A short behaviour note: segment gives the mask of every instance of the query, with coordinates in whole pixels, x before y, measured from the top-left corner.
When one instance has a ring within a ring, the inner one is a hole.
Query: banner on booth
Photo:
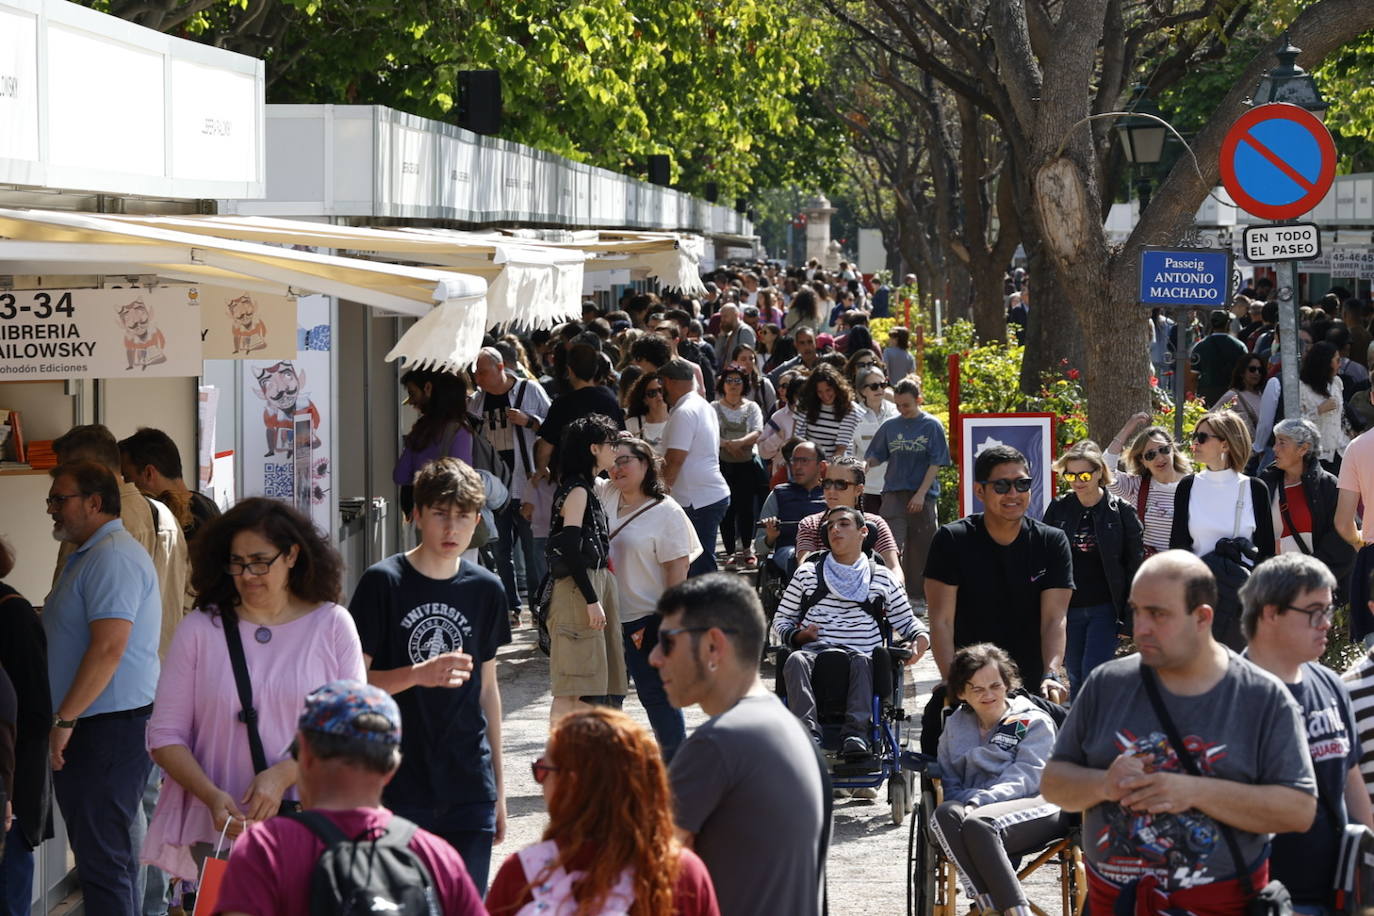
[[[151,289],[40,289],[0,291],[0,381],[96,378],[192,377],[201,375],[201,320],[199,304],[187,294],[188,287],[159,287]]]
[[[974,470],[977,456],[990,447],[1002,445],[1016,448],[1029,462],[1029,475],[1032,481],[1028,515],[1039,520],[1055,494],[1053,469],[1055,434],[1055,415],[1048,413],[1015,413],[1011,414],[960,414],[960,508],[964,515],[983,511],[984,505],[974,492],[975,475]]]
[[[202,324],[202,351],[204,359],[295,359],[297,354],[296,298],[256,293],[230,287],[199,286],[189,288],[187,295],[200,301]]]

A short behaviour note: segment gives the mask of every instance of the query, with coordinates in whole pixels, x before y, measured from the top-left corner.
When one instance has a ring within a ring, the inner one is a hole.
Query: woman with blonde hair
[[[594,708],[573,712],[558,721],[548,739],[544,755],[532,764],[533,778],[542,788],[549,819],[542,841],[508,857],[495,877],[485,903],[491,916],[527,916],[545,912],[580,916],[619,911],[634,916],[718,916],[719,910],[709,873],[699,857],[676,840],[666,770],[650,732],[618,709]]]
[[[1146,557],[1169,548],[1174,512],[1174,493],[1179,481],[1193,470],[1168,430],[1161,426],[1151,425],[1151,415],[1142,411],[1132,416],[1109,444],[1104,456],[1105,464],[1114,471],[1113,479],[1104,481],[1108,490],[1134,507],[1143,527],[1144,553]],[[1125,471],[1116,471],[1123,458],[1124,449]],[[1130,440],[1129,450],[1123,445]]]
[[[1069,675],[1071,693],[1075,694],[1092,669],[1114,656],[1118,634],[1128,623],[1127,599],[1131,581],[1143,558],[1143,528],[1132,505],[1108,491],[1114,477],[1099,446],[1091,440],[1082,440],[1061,455],[1052,468],[1069,483],[1069,491],[1050,504],[1045,513],[1044,522],[1065,531],[1071,545],[1075,587],[1067,615],[1067,644],[1065,660]]]

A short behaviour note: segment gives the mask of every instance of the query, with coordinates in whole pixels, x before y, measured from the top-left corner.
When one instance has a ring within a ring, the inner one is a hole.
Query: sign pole
[[[1299,378],[1299,349],[1297,277],[1297,260],[1284,260],[1277,265],[1278,285],[1280,345],[1283,406],[1285,418],[1301,418]]]

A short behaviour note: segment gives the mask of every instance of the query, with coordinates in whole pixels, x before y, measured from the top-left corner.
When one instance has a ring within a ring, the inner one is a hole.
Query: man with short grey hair
[[[696,392],[692,364],[679,357],[670,359],[658,372],[663,384],[670,411],[662,442],[664,453],[663,479],[676,501],[683,506],[704,550],[689,567],[689,577],[717,570],[715,550],[718,530],[730,503],[730,492],[719,467],[720,436],[717,416],[710,404]]]
[[[728,303],[722,305],[719,313],[720,321],[715,347],[716,366],[719,371],[731,363],[734,350],[740,346],[756,347],[756,335],[754,329],[740,321],[740,309],[736,304]]]
[[[1317,815],[1308,831],[1276,834],[1271,849],[1271,877],[1283,881],[1299,911],[1330,906],[1341,834],[1347,822],[1372,826],[1370,801],[1359,768],[1361,754],[1350,696],[1336,673],[1316,662],[1324,652],[1333,622],[1332,596],[1336,581],[1324,562],[1302,553],[1284,553],[1257,566],[1240,591],[1243,630],[1248,640],[1247,659],[1282,680],[1301,710],[1318,789]]]

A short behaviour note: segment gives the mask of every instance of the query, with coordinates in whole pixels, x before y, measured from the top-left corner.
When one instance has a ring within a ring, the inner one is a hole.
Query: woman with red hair
[[[541,785],[550,819],[542,841],[508,857],[500,869],[485,900],[491,916],[523,916],[546,912],[569,916],[591,916],[605,912],[623,912],[633,916],[720,916],[714,889],[704,863],[675,839],[666,769],[650,732],[621,711],[601,706],[573,712],[560,719],[549,737],[544,755],[531,765],[535,781]]]

